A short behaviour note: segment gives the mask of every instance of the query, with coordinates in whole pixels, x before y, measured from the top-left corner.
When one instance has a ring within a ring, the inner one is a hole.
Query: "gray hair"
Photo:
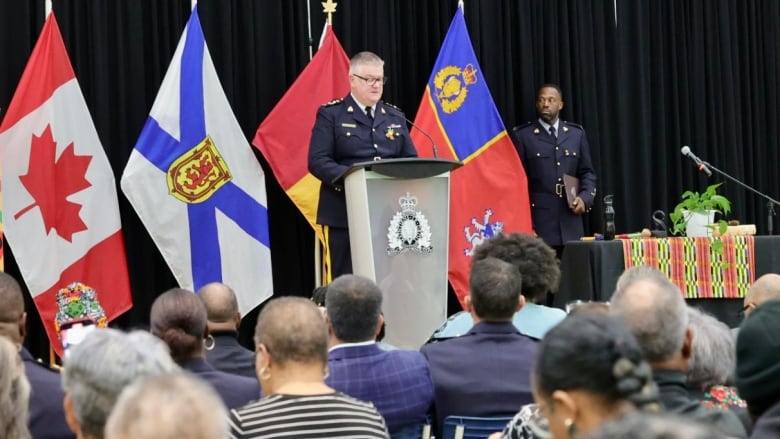
[[[350,59],[349,74],[355,74],[360,66],[367,65],[377,66],[382,67],[384,66],[384,62],[379,56],[372,52],[367,51],[363,51],[356,54]]]
[[[228,436],[227,411],[221,399],[211,387],[196,377],[185,372],[160,375],[139,381],[127,387],[120,395],[106,423],[106,436],[112,439],[146,439],[169,438],[207,439],[222,439]]]
[[[371,280],[360,276],[350,275],[342,275],[328,285],[325,303],[326,312],[335,337],[344,342],[360,342],[373,340],[381,314],[382,302],[382,290]]]
[[[169,354],[167,346],[160,340],[147,332],[137,331],[126,333],[108,328],[99,328],[86,335],[83,341],[71,348],[65,359],[62,377],[63,388],[70,397],[75,417],[85,435],[102,439],[105,423],[121,391],[129,384],[141,378],[179,370]]]
[[[611,313],[624,321],[629,327],[639,343],[647,360],[651,362],[665,361],[673,357],[682,348],[688,324],[687,306],[678,287],[674,284],[660,270],[647,266],[636,266],[625,271],[618,280],[616,289],[610,301]]]
[[[12,439],[27,439],[31,437],[27,425],[30,390],[30,386],[25,374],[24,367],[17,346],[4,336],[0,336],[0,437]]]
[[[718,320],[713,316],[693,307],[688,307],[688,314],[691,327],[694,333],[694,339],[692,347],[692,354],[688,365],[687,380],[689,385],[704,390],[716,385],[724,385],[729,382],[735,365],[736,350],[734,337],[729,327],[724,323]]]

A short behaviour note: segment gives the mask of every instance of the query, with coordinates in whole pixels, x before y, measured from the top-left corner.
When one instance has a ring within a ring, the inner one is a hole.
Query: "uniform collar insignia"
[[[380,111],[381,111],[382,114],[386,114],[386,112],[383,106]]]
[[[347,111],[348,113],[352,113],[354,110],[352,106],[350,106],[352,105],[348,106]]]
[[[561,129],[565,132],[569,132],[567,131],[569,130],[567,126],[565,126]]]
[[[535,134],[539,134],[540,132],[539,128],[535,128],[533,132]]]

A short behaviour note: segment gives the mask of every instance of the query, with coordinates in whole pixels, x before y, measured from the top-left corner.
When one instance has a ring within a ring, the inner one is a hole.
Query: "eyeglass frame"
[[[362,80],[369,86],[373,86],[379,83],[383,86],[387,83],[388,79],[387,77],[377,78],[367,78],[353,73],[351,75],[356,77]]]

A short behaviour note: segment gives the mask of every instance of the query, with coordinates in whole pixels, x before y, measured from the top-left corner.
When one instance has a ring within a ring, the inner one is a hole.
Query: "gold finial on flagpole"
[[[326,1],[321,3],[323,7],[323,12],[327,14],[327,23],[332,26],[332,16],[336,11],[337,3],[332,0],[328,0]]]

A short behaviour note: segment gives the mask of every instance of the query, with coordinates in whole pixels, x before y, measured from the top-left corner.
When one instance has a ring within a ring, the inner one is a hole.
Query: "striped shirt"
[[[372,404],[355,399],[339,392],[329,394],[304,396],[276,394],[266,397],[260,400],[230,412],[229,420],[231,432],[229,437],[235,439],[262,438],[389,438],[388,432],[383,418]]]

